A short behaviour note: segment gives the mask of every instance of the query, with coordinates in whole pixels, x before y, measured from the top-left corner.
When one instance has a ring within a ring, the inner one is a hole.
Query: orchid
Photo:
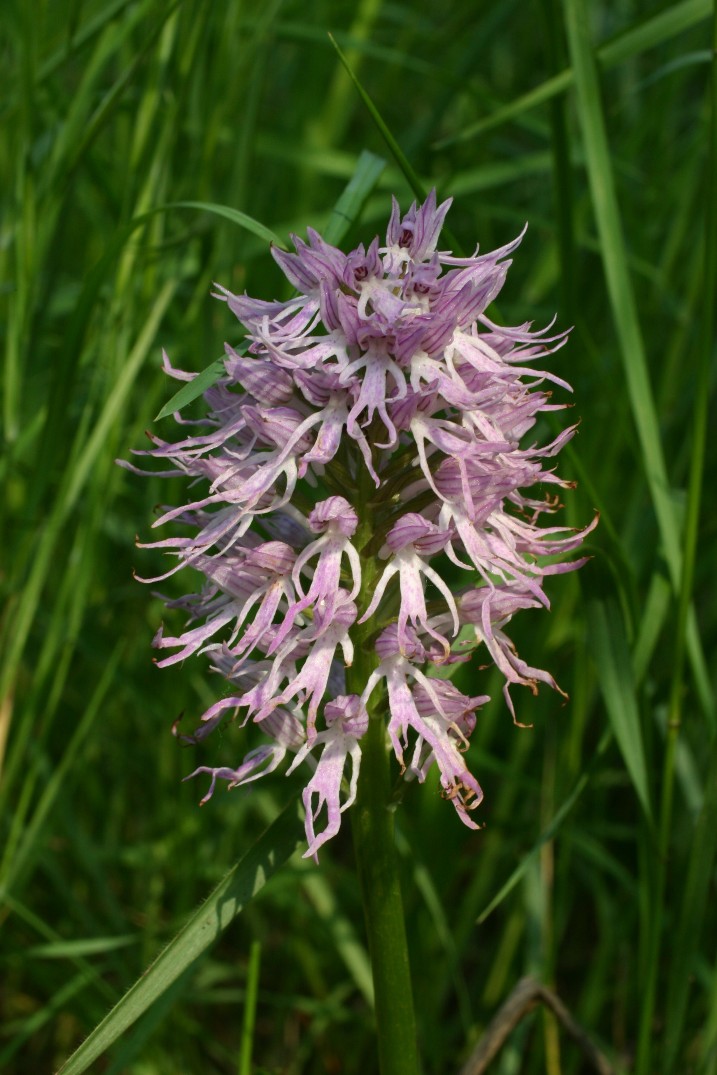
[[[517,723],[509,686],[557,683],[519,658],[504,630],[513,615],[526,607],[549,606],[545,578],[578,568],[584,559],[558,560],[579,547],[594,521],[581,531],[537,524],[560,507],[554,493],[536,494],[536,487],[567,488],[548,463],[576,432],[574,424],[546,446],[523,443],[541,413],[558,409],[546,385],[570,386],[538,365],[566,342],[567,333],[496,325],[485,311],[501,289],[522,235],[497,251],[463,258],[437,249],[450,200],[437,204],[435,192],[402,215],[395,198],[385,240],[344,254],[309,229],[307,241],[294,237],[295,253],[273,248],[273,256],[297,294],[285,301],[266,302],[217,288],[216,295],[240,321],[247,339],[246,355],[227,345],[223,376],[204,394],[209,412],[199,433],[171,444],[156,438],[144,455],[169,463],[167,474],[181,474],[207,485],[190,503],[165,510],[154,526],[180,521],[191,536],[163,538],[146,546],[164,550],[175,560],[167,575],[189,565],[207,580],[202,592],[168,603],[189,613],[190,627],[176,638],[158,632],[154,646],[176,651],[158,662],[162,667],[204,652],[227,680],[230,691],[202,716],[192,742],[198,742],[233,715],[265,737],[235,768],[201,766],[193,773],[211,776],[205,803],[220,780],[239,787],[279,768],[288,750],[295,754],[289,772],[304,764],[312,769],[303,794],[309,857],[339,830],[341,815],[355,800],[363,739],[371,721],[381,721],[402,774],[422,781],[436,764],[443,793],[465,825],[474,828],[482,791],[464,756],[485,695],[464,696],[444,675],[478,648],[493,661],[504,677],[506,702]],[[189,379],[165,359],[165,370],[175,378]],[[353,664],[357,646],[368,659]]]

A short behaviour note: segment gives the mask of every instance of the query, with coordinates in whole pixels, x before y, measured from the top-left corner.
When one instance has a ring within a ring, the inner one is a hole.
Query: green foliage
[[[715,508],[709,490],[717,461],[705,418],[714,381],[715,133],[710,6],[707,2],[596,4],[573,0],[493,5],[276,0],[265,5],[189,0],[60,0],[6,5],[0,152],[3,375],[3,631],[0,643],[0,1069],[12,1073],[57,1070],[117,1004],[164,948],[165,954],[109,1021],[127,1030],[87,1069],[92,1043],[67,1068],[147,1075],[241,1070],[290,1074],[373,1070],[372,995],[348,824],[314,867],[294,855],[230,924],[206,898],[234,865],[276,856],[279,844],[256,842],[298,792],[298,782],[278,776],[197,809],[198,787],[180,782],[198,763],[236,760],[243,747],[239,728],[204,749],[183,751],[169,732],[180,713],[190,722],[223,691],[198,660],[158,673],[149,648],[163,608],[131,575],[159,575],[162,560],[133,543],[150,540],[153,506],[183,497],[182,485],[136,478],[116,466],[150,427],[166,435],[176,405],[197,416],[196,381],[179,390],[161,372],[162,347],[174,365],[211,376],[225,341],[241,345],[241,330],[210,296],[212,281],[265,298],[286,296],[267,246],[311,225],[346,243],[370,240],[387,218],[391,192],[407,205],[416,184],[456,198],[448,223],[463,248],[497,246],[531,223],[500,300],[500,319],[576,325],[554,368],[573,383],[580,433],[560,469],[579,482],[564,511],[571,526],[602,512],[584,576],[554,579],[551,612],[516,622],[516,644],[529,663],[549,668],[570,697],[514,695],[523,730],[513,727],[494,674],[461,670],[463,689],[491,695],[470,751],[485,793],[480,834],[464,831],[432,783],[408,789],[396,816],[425,1073],[457,1071],[503,1000],[525,973],[555,987],[573,1015],[622,1071],[667,1075],[717,1072],[717,924],[714,918],[717,815]],[[577,1075],[585,1069],[579,1052],[548,1018],[529,1016],[491,1068],[502,1075]]]

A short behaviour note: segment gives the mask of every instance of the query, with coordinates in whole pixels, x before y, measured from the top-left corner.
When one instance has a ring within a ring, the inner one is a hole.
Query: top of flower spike
[[[416,262],[425,261],[435,252],[440,232],[453,199],[449,198],[438,207],[434,188],[422,206],[418,207],[415,201],[401,219],[399,202],[392,196],[392,211],[387,230],[386,242],[389,251],[397,250],[405,252],[404,259]]]
[[[272,255],[292,284],[304,294],[317,293],[322,283],[332,287],[342,285],[352,287],[370,277],[378,276],[382,269],[390,275],[398,273],[407,262],[419,263],[429,260],[435,252],[440,232],[447,213],[452,203],[451,197],[437,207],[435,190],[432,190],[424,204],[420,207],[414,202],[402,218],[396,197],[392,197],[392,211],[386,234],[385,258],[382,265],[377,239],[373,241],[367,254],[362,245],[348,255],[329,244],[313,229],[307,229],[308,243],[295,235],[290,236],[297,252],[291,253],[272,245]]]

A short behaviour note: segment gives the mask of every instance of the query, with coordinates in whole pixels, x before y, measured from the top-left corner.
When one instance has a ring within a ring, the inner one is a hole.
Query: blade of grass
[[[21,835],[14,832],[14,820],[7,840],[5,853],[0,864],[0,876],[2,880],[0,891],[0,901],[20,878],[33,852],[41,853],[40,833],[67,778],[80,748],[93,724],[111,684],[125,644],[121,641],[116,647],[97,684],[83,716],[70,739],[62,759],[45,782],[31,821],[24,828],[21,842],[17,850],[13,850]],[[22,819],[22,811],[16,811],[18,819]]]
[[[573,171],[565,99],[559,96],[551,101],[550,116],[554,182],[554,213],[557,221],[558,247],[561,268],[562,314],[568,324],[576,324],[574,283],[577,277],[576,268],[576,251],[574,215],[576,206],[573,188]],[[564,58],[564,49],[559,0],[543,0],[542,4],[547,47],[551,69],[557,70]]]
[[[324,239],[333,245],[337,245],[360,215],[367,199],[374,189],[386,165],[386,161],[364,149],[360,155],[353,175],[332,210],[328,223],[323,232]]]
[[[359,940],[349,919],[342,911],[330,886],[321,874],[314,869],[312,865],[308,865],[302,884],[320,918],[325,924],[327,932],[331,937],[337,951],[350,973],[354,983],[370,1008],[374,1007],[374,992],[370,961],[365,947]]]
[[[94,988],[104,1004],[116,1002],[117,990],[103,975],[102,971],[81,952],[66,952],[65,959],[78,971],[78,979],[84,983],[85,987],[90,986]],[[10,896],[5,896],[6,910],[51,945],[62,943],[62,939],[55,928],[38,915],[28,906]],[[27,1027],[23,1025],[22,1035],[25,1039]],[[0,1054],[0,1063],[4,1062],[3,1054]],[[109,950],[105,946],[105,953]]]
[[[614,39],[598,47],[597,56],[602,69],[606,70],[667,41],[710,16],[711,0],[683,0],[625,32]],[[475,138],[489,130],[499,126],[550,100],[570,88],[574,81],[574,69],[569,67],[504,107],[493,110],[491,114],[469,126],[459,134],[437,141],[432,148],[437,150]]]
[[[589,765],[585,768],[572,791],[555,814],[552,820],[533,846],[523,857],[518,865],[498,892],[479,915],[476,921],[479,925],[483,924],[490,915],[504,900],[523,877],[533,861],[538,856],[543,845],[552,840],[566,817],[572,809],[586,787],[598,760],[602,757],[612,739],[612,730],[607,727],[601,738]]]
[[[131,1063],[139,1057],[149,1039],[192,983],[194,968],[189,966],[153,1004],[149,1010],[122,1039],[121,1044],[113,1051],[109,1065],[102,1075],[123,1075],[132,1070]]]
[[[250,946],[243,1020],[238,1075],[251,1075],[252,1066],[251,1062],[259,978],[261,946],[260,942],[255,940]]]
[[[28,959],[64,960],[101,954],[121,948],[138,944],[140,938],[137,933],[124,936],[114,937],[99,937],[83,938],[72,940],[62,940],[31,946],[25,950]]]
[[[597,677],[616,739],[639,800],[651,827],[654,821],[648,786],[646,756],[627,634],[613,578],[605,565],[596,559],[586,568],[581,582],[587,594],[586,608],[590,640],[597,671]]]
[[[158,295],[140,334],[95,424],[87,438],[75,443],[68,455],[65,476],[51,513],[44,526],[40,540],[33,548],[32,566],[11,622],[8,626],[0,685],[0,697],[10,690],[36,612],[47,575],[53,565],[52,556],[62,531],[62,527],[90,476],[97,457],[103,448],[110,428],[125,406],[127,397],[156,335],[159,324],[176,290],[177,281],[168,281]]]
[[[153,211],[157,212],[177,208],[188,208],[211,213],[227,220],[245,229],[268,243],[284,248],[286,244],[270,229],[247,214],[229,206],[199,201],[181,201],[168,204]]]
[[[712,31],[713,60],[708,89],[710,112],[710,134],[706,189],[702,319],[694,395],[691,461],[684,535],[684,555],[673,648],[674,653],[663,783],[664,788],[660,838],[661,860],[667,857],[672,818],[672,799],[679,731],[682,719],[683,695],[683,676],[686,630],[693,587],[706,445],[715,318],[714,296],[717,291],[717,63],[713,55],[717,46],[717,4],[714,9]],[[668,1032],[662,1070],[668,1075],[678,1054],[687,1001],[689,977],[686,965],[694,957],[703,918],[708,879],[717,844],[717,748],[717,735],[713,734],[713,762],[707,776],[705,801],[695,839],[675,951],[680,980],[671,975],[667,1008]],[[641,1044],[649,1062],[652,1019],[644,1016]],[[696,846],[700,844],[700,854],[694,858]],[[645,1007],[653,998],[649,992]]]
[[[418,199],[425,200],[426,192],[417,174],[390,131],[370,97],[354,73],[344,53],[331,33],[328,36],[342,63],[385,142],[413,192]]]
[[[628,266],[628,261],[590,36],[588,15],[582,0],[563,0],[569,48],[575,74],[577,104],[588,175],[611,308],[625,372],[629,401],[639,440],[644,468],[674,591],[678,594],[681,583],[682,559],[679,529],[670,493],[670,487],[647,365],[646,353]],[[703,709],[712,729],[715,729],[714,700],[694,616],[691,612],[688,639],[690,656]]]
[[[345,56],[333,36],[329,33],[329,37],[342,63],[346,69],[360,96],[391,153],[417,199],[421,201],[425,200],[427,193],[423,184],[385,122],[369,95],[353,72]],[[456,254],[462,254],[461,244],[448,228],[444,226],[441,233]]]
[[[346,71],[335,68],[330,82],[327,86],[321,110],[307,130],[307,141],[319,149],[325,149],[340,144],[344,139],[346,130],[352,120],[352,111],[350,99],[352,93],[351,80]],[[344,40],[348,64],[354,71],[358,71],[366,55],[365,47],[375,35],[374,28],[382,7],[382,0],[358,0],[352,6],[352,19]],[[316,41],[325,44],[324,33],[318,32]]]
[[[156,415],[154,420],[158,421],[179,411],[200,396],[217,382],[226,372],[224,360],[219,358],[205,368],[175,393],[172,396]],[[247,347],[236,348],[238,354],[246,353]]]
[[[185,970],[201,956],[261,890],[279,867],[283,865],[301,844],[304,832],[299,828],[297,803],[293,802],[286,806],[257,842],[225,877],[175,938],[59,1070],[58,1075],[80,1075],[174,983]]]
[[[709,891],[714,873],[715,858],[717,854],[717,736],[713,740],[705,784],[706,790],[704,802],[692,839],[683,897],[676,929],[672,939],[672,952],[665,1009],[666,1028],[661,1070],[667,1075],[676,1071],[690,992],[693,986],[701,936],[705,927]]]

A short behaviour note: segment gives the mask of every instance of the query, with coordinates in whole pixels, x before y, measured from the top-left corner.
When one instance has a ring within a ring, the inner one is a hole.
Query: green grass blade
[[[602,68],[606,70],[661,44],[672,39],[708,17],[711,9],[711,0],[683,0],[601,46],[597,49],[597,57]],[[502,125],[543,104],[570,88],[574,80],[574,71],[572,67],[564,70],[504,107],[492,111],[490,115],[470,125],[459,134],[437,141],[433,147],[437,150],[476,138],[487,131]]]
[[[371,98],[354,73],[345,55],[333,36],[329,34],[330,39],[341,61],[385,142],[413,192],[418,199],[424,200],[426,196],[426,191],[420,179],[386,124]]]
[[[569,796],[564,801],[531,849],[523,857],[518,865],[507,880],[477,918],[477,924],[482,924],[503,901],[523,877],[543,846],[554,838],[562,823],[586,788],[593,770],[607,748],[612,738],[612,730],[608,728],[604,732],[591,761],[578,780]]]
[[[717,736],[713,741],[710,760],[705,781],[705,799],[692,840],[681,908],[676,930],[673,934],[671,948],[673,953],[668,980],[667,1001],[665,1007],[666,1030],[662,1069],[668,1075],[676,1070],[676,1063],[680,1048],[688,1001],[700,953],[699,944],[706,922],[709,889],[712,881],[717,850]]]
[[[354,983],[370,1008],[374,1007],[374,991],[370,960],[366,949],[357,936],[350,920],[342,911],[334,893],[322,874],[314,868],[313,864],[308,866],[302,881],[302,885],[334,944],[337,952],[350,973]]]
[[[666,6],[663,11],[621,34],[598,49],[598,58],[604,67],[620,63],[668,41],[709,17],[712,6],[711,0],[682,0],[684,2]]]
[[[113,1051],[109,1065],[102,1075],[124,1075],[133,1070],[130,1066],[143,1052],[152,1036],[174,1007],[180,1000],[193,981],[193,968],[189,966],[153,1004],[152,1006],[123,1037],[121,1042]]]
[[[256,1008],[259,979],[261,945],[259,941],[253,941],[250,950],[247,972],[246,998],[245,1000],[239,1063],[239,1075],[251,1075],[252,1063],[251,1063],[255,1023]]]
[[[72,940],[59,940],[43,944],[35,945],[26,949],[26,954],[29,959],[65,960],[102,954],[122,948],[138,944],[140,938],[137,933],[124,936],[114,937],[96,937]]]
[[[226,372],[224,362],[221,358],[213,362],[180,388],[161,409],[155,417],[156,422],[179,411],[200,396],[219,380]],[[244,353],[246,348],[236,348],[238,353]]]
[[[169,209],[180,208],[193,209],[213,214],[223,218],[243,228],[266,242],[282,247],[286,245],[273,231],[249,215],[229,206],[199,201],[180,201],[168,204],[153,211],[155,212],[164,211]]]
[[[617,198],[596,70],[592,51],[587,10],[581,0],[563,0],[569,46],[575,74],[579,120],[585,150],[587,170],[613,317],[621,349],[632,412],[637,428],[647,477],[674,583],[679,572],[680,555],[678,530],[670,497],[668,480],[648,373],[644,344],[638,318]]]
[[[8,895],[4,897],[3,916],[8,918],[8,912],[14,916],[13,926],[17,929],[26,926],[35,934],[44,938],[49,945],[61,944],[62,940],[56,929],[42,917],[35,913],[31,907]],[[97,990],[103,1004],[116,1002],[117,991],[113,985],[103,977],[101,969],[91,960],[76,949],[74,953],[66,950],[65,959],[78,973],[78,981],[83,982],[85,988]],[[5,1060],[5,1054],[0,1052],[0,1070],[5,1070],[2,1066]],[[65,977],[69,972],[69,968],[65,967]],[[108,953],[109,949],[105,944],[104,952]]]
[[[582,581],[587,597],[587,614],[589,637],[597,671],[597,677],[614,734],[641,805],[650,824],[654,825],[647,775],[646,756],[627,634],[614,582],[608,570],[596,560],[585,571]]]
[[[368,196],[372,193],[385,166],[386,161],[364,149],[359,157],[354,174],[333,208],[327,225],[323,232],[323,236],[329,243],[337,245],[359,216]]]
[[[427,192],[423,184],[385,122],[379,111],[366,91],[352,70],[344,54],[331,34],[328,35],[342,63],[346,69],[368,111],[415,196],[420,201],[426,200]],[[461,245],[448,228],[443,226],[442,234],[456,255],[461,253]]]
[[[713,53],[712,69],[708,87],[710,114],[710,137],[707,173],[705,212],[704,294],[698,367],[696,372],[693,417],[693,438],[685,528],[683,578],[678,607],[673,676],[667,734],[671,741],[676,739],[682,718],[683,694],[682,670],[686,621],[693,587],[708,425],[708,413],[715,320],[714,299],[717,282],[717,61]],[[668,1075],[674,1069],[680,1046],[694,961],[704,919],[707,895],[717,846],[717,735],[713,735],[712,753],[705,783],[705,799],[693,839],[682,910],[675,939],[673,964],[670,976],[666,1008],[667,1030],[662,1070]],[[713,15],[713,50],[717,45],[717,7]]]
[[[629,271],[627,252],[615,187],[612,164],[590,36],[587,7],[579,0],[563,0],[569,47],[575,75],[577,106],[586,158],[587,170],[613,319],[620,347],[632,415],[637,430],[645,473],[674,590],[678,593],[681,582],[682,558],[679,529],[672,500],[653,394],[649,379],[646,352]],[[705,669],[693,616],[689,634],[690,655],[701,687],[701,702],[713,721],[714,701]]]
[[[219,884],[177,936],[61,1068],[60,1075],[80,1075],[173,984],[176,980],[221,934],[301,844],[303,833],[298,824],[297,804],[293,801],[285,808],[257,842]]]
[[[11,825],[6,850],[0,863],[0,876],[2,883],[0,890],[0,900],[11,889],[33,855],[38,853],[42,847],[40,835],[76,759],[80,748],[93,725],[102,704],[111,685],[125,644],[121,641],[116,647],[97,684],[81,720],[74,731],[60,762],[45,781],[31,820],[22,833],[22,841],[15,851],[16,838]],[[22,812],[17,810],[18,817],[22,820]]]

